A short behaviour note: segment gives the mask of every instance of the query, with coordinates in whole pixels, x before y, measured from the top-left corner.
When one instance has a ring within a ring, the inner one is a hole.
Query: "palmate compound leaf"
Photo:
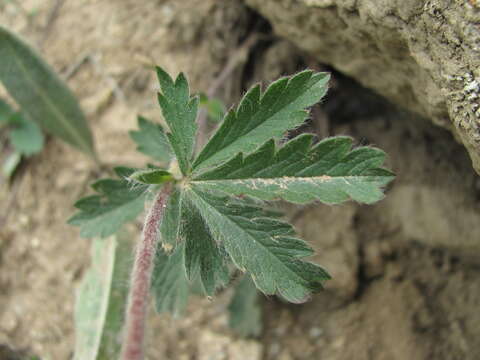
[[[121,179],[105,179],[95,182],[91,187],[100,194],[82,198],[73,205],[80,211],[68,220],[68,224],[80,226],[80,235],[85,238],[96,237],[98,236],[103,238],[113,234],[124,224],[135,219],[144,209],[144,204],[148,185],[137,184],[134,186],[129,182],[128,177],[136,170],[123,167],[118,167],[114,170]]]
[[[278,294],[291,302],[298,303],[306,301],[311,293],[321,289],[324,281],[330,278],[327,272],[319,266],[300,259],[306,256],[312,255],[313,251],[305,242],[295,237],[292,226],[278,219],[278,214],[265,209],[252,203],[234,198],[222,196],[217,193],[200,191],[192,184],[191,189],[184,189],[184,196],[196,207],[213,239],[222,245],[237,268],[250,274],[258,289],[266,294]]]
[[[163,129],[161,125],[152,122],[143,117],[139,116],[138,119],[138,124],[139,130],[129,132],[130,136],[137,145],[137,150],[149,156],[154,159],[164,163],[168,163],[172,156],[172,150]]]
[[[200,170],[220,163],[230,158],[240,152],[251,152],[266,141],[272,138],[281,138],[285,132],[302,124],[307,117],[306,108],[318,102],[326,94],[329,75],[325,73],[317,73],[307,70],[290,77],[286,77],[273,82],[262,95],[260,85],[256,85],[247,92],[237,109],[229,111],[220,127],[212,137],[196,159],[193,165],[196,173]]]
[[[174,82],[170,76],[161,68],[157,66],[157,73],[161,89],[161,93],[158,94],[158,99],[162,112],[164,118],[169,127],[170,132],[167,133],[167,137],[174,152],[177,158],[178,164],[182,174],[186,175],[190,173],[197,127],[196,120],[199,99],[196,97],[190,98],[189,88],[188,83],[183,73],[180,73]]]
[[[381,168],[385,158],[385,152],[372,147],[359,147],[352,150],[352,139],[348,137],[334,137],[325,139],[312,147],[313,135],[305,134],[292,139],[277,151],[274,141],[270,140],[253,153],[245,157],[241,153],[226,163],[193,179],[192,184],[199,192],[218,190],[235,195],[245,194],[265,200],[283,199],[295,203],[304,203],[315,200],[330,204],[343,202],[350,199],[369,204],[380,200],[383,196],[382,187],[393,179],[394,175],[386,169]]]

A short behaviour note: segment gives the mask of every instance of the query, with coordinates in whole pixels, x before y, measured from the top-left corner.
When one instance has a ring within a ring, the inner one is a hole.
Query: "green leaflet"
[[[294,237],[294,231],[290,225],[272,217],[272,213],[266,211],[260,207],[230,198],[199,191],[192,186],[188,196],[197,208],[214,239],[218,242],[222,243],[233,262],[241,270],[250,273],[258,289],[268,295],[273,294],[279,294],[290,302],[299,303],[306,301],[312,292],[320,290],[324,281],[330,278],[326,271],[314,264],[299,259],[312,254],[311,248],[303,241]]]
[[[208,96],[204,94],[200,94],[200,105],[206,109],[209,120],[216,123],[220,122],[223,118],[226,111],[225,106],[222,101],[216,98],[208,98]]]
[[[185,271],[184,256],[184,243],[177,246],[171,255],[168,255],[159,247],[157,251],[152,279],[152,289],[155,300],[155,306],[158,313],[170,312],[177,316],[183,312],[187,304],[190,291],[188,282]]]
[[[205,292],[209,296],[213,296],[216,289],[227,284],[229,279],[229,273],[226,262],[226,255],[212,237],[207,226],[197,208],[188,200],[188,193],[185,193],[187,199],[182,206],[182,224],[181,235],[185,244],[185,266],[187,278],[192,282],[198,274]]]
[[[175,190],[170,197],[167,204],[162,220],[160,227],[162,247],[166,253],[170,253],[180,240],[180,225],[181,218],[183,198],[182,197],[182,192],[179,190]]]
[[[161,125],[150,121],[139,115],[138,120],[138,124],[139,130],[129,132],[130,137],[132,138],[137,145],[137,150],[161,162],[167,163],[172,158],[172,150],[163,129]]]
[[[28,156],[32,155],[41,151],[44,144],[44,138],[42,133],[37,124],[25,118],[21,113],[18,112],[11,116],[9,121],[13,128],[9,132],[9,138],[10,142],[15,149],[17,151],[23,155]]]
[[[188,84],[184,75],[180,73],[174,83],[170,76],[162,69],[157,66],[157,73],[162,93],[158,93],[158,99],[162,112],[163,116],[171,131],[166,135],[176,155],[180,169],[185,176],[191,172],[191,161],[193,154],[196,131],[197,130],[196,119],[199,99],[196,97],[190,98]]]
[[[68,224],[80,226],[80,235],[86,238],[99,236],[103,238],[113,234],[124,224],[135,219],[143,210],[147,185],[130,185],[127,179],[135,170],[123,167],[117,167],[114,172],[122,179],[105,179],[95,182],[91,187],[100,194],[94,195],[83,198],[73,205],[80,211],[68,220]]]
[[[186,193],[176,190],[171,196],[168,203],[160,226],[161,236],[161,244],[162,250],[159,256],[162,258],[165,254],[167,255],[180,244],[184,249],[184,266],[188,281],[193,284],[198,278],[205,293],[209,296],[213,296],[216,289],[226,284],[229,279],[229,274],[226,262],[228,257],[211,236],[197,209],[190,202]]]
[[[0,27],[0,80],[28,118],[36,122],[47,131],[95,158],[93,139],[84,116],[75,98],[71,92],[55,73],[28,45],[4,28]]]
[[[75,308],[75,321],[76,335],[74,360],[105,360],[118,358],[120,347],[119,337],[123,326],[123,320],[128,288],[125,284],[125,279],[129,275],[130,268],[131,248],[125,238],[117,240],[114,236],[106,239],[94,239],[92,246],[92,264],[85,276],[77,292]]]
[[[161,184],[168,181],[172,180],[173,176],[167,171],[162,169],[156,168],[148,168],[150,169],[140,170],[136,171],[129,176],[129,178],[136,182],[144,184]]]
[[[198,189],[202,191],[221,190],[234,195],[246,194],[266,200],[282,199],[296,203],[305,203],[316,199],[326,203],[338,203],[351,199],[364,203],[373,203],[383,198],[382,187],[393,179],[393,174],[381,167],[385,158],[384,151],[370,147],[361,147],[351,150],[352,139],[348,137],[334,137],[325,139],[312,147],[313,135],[306,134],[297,137],[285,144],[280,150],[276,150],[274,141],[270,140],[252,154],[244,158],[242,153],[213,170],[196,177],[192,183]]]
[[[259,294],[255,285],[250,276],[244,275],[243,277],[236,287],[230,303],[228,307],[229,315],[229,326],[240,335],[244,337],[261,335],[262,327],[262,317],[261,308],[259,304]]]
[[[221,126],[212,137],[194,162],[194,168],[196,172],[207,167],[218,164],[240,152],[249,152],[254,150],[260,145],[273,137],[278,138],[282,137],[286,131],[296,127],[303,123],[307,116],[306,108],[318,102],[326,94],[329,75],[325,73],[317,73],[307,70],[293,76],[280,79],[272,83],[262,95],[260,86],[256,85],[247,92],[236,110],[231,110],[226,116]]]

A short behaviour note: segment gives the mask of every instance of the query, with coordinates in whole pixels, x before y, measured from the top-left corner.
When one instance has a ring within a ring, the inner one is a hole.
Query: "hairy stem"
[[[156,197],[145,221],[141,240],[137,247],[135,261],[133,266],[129,298],[126,315],[126,331],[122,348],[121,360],[141,360],[144,356],[144,346],[145,324],[150,291],[150,285],[157,243],[160,236],[159,231],[159,226],[162,219],[166,203],[172,191],[173,186],[170,183],[165,185]]]

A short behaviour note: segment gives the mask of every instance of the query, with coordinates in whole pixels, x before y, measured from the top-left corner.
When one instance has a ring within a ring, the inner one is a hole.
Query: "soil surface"
[[[407,359],[472,360],[480,358],[480,271],[479,248],[480,182],[465,151],[446,130],[435,127],[431,122],[401,110],[334,70],[317,63],[297,46],[273,35],[267,21],[237,0],[146,1],[130,0],[29,0],[0,4],[0,24],[20,33],[48,59],[77,95],[89,119],[103,166],[98,167],[83,155],[52,137],[42,153],[26,161],[10,185],[1,183],[0,200],[0,360],[16,358],[10,350],[39,356],[43,360],[71,359],[74,343],[73,307],[75,290],[90,262],[90,241],[79,238],[78,230],[64,223],[74,210],[72,204],[79,196],[88,193],[88,184],[106,174],[116,164],[134,165],[147,159],[137,154],[127,132],[136,127],[137,113],[161,122],[155,94],[158,86],[150,65],[155,62],[173,73],[185,71],[195,91],[209,91],[234,57],[236,65],[219,84],[216,94],[228,104],[235,103],[250,84],[265,81],[308,67],[333,71],[332,87],[324,103],[312,109],[312,120],[298,131],[314,131],[320,136],[351,134],[361,145],[372,144],[389,153],[389,164],[398,175],[383,201],[371,207],[351,203],[333,207],[316,204],[300,208],[284,207],[301,235],[318,250],[314,260],[325,266],[334,277],[325,290],[303,305],[288,305],[275,298],[263,298],[264,332],[256,339],[241,339],[228,329],[225,309],[232,292],[226,291],[211,301],[193,298],[184,317],[177,319],[152,313],[149,322],[148,359],[267,359],[402,360]],[[246,40],[254,45],[242,48]]]

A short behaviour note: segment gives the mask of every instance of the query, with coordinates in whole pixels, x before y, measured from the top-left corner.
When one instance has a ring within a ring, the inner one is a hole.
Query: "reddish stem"
[[[126,315],[126,331],[122,348],[121,360],[141,360],[144,356],[144,347],[145,323],[150,290],[150,283],[152,274],[157,243],[160,236],[159,231],[159,227],[167,202],[172,190],[172,184],[166,184],[156,197],[145,221],[141,241],[138,245],[132,273],[131,283]]]

